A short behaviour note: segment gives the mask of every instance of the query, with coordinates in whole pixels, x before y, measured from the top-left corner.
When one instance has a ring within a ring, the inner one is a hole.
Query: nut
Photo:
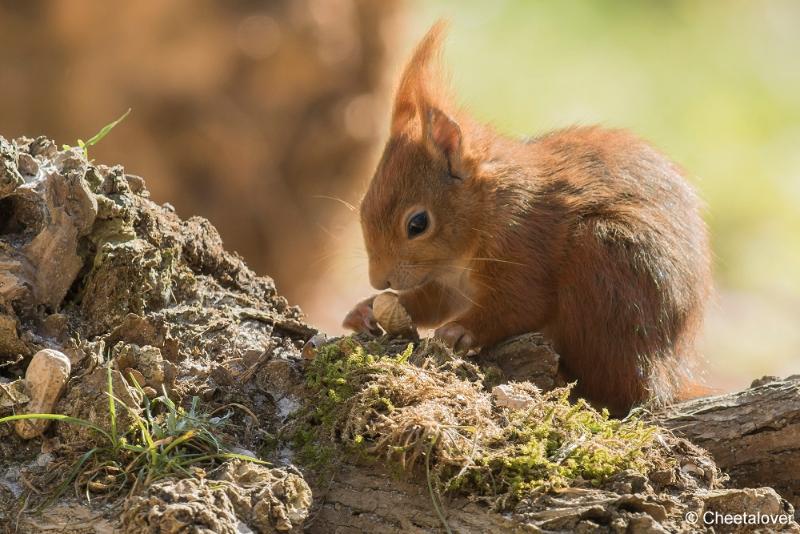
[[[409,314],[399,301],[398,295],[390,292],[386,292],[378,295],[374,298],[372,306],[375,318],[380,326],[388,333],[394,335],[411,333],[414,329],[413,322]]]
[[[70,361],[66,355],[56,350],[44,349],[34,355],[27,369],[25,378],[31,399],[26,408],[27,414],[51,413],[56,403],[59,399],[68,380],[71,370]],[[18,420],[15,428],[18,435],[24,439],[30,439],[43,433],[50,421],[42,419]]]

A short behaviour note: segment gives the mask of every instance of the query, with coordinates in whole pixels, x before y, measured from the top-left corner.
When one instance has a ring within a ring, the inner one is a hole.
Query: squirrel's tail
[[[697,398],[719,394],[719,389],[712,387],[705,383],[702,377],[702,371],[698,373],[698,358],[683,358],[676,362],[665,359],[653,366],[650,384],[650,396],[655,399],[658,404],[671,404]]]
[[[693,399],[703,397],[715,395],[720,393],[719,389],[710,386],[701,382],[686,382],[676,393],[674,399],[675,402],[679,402]]]

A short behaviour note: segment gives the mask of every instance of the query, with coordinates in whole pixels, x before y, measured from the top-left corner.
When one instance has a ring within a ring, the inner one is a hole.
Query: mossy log
[[[708,450],[718,465],[730,478],[727,487],[738,488],[771,487],[798,509],[800,505],[800,377],[794,376],[782,380],[773,377],[756,381],[750,388],[738,392],[690,400],[673,406],[654,417],[656,422]],[[430,506],[430,498],[422,486],[400,482],[381,471],[347,466],[337,473],[310,528],[311,532],[424,532],[435,531],[440,522]],[[482,513],[480,504],[464,499],[454,499],[447,504],[448,520],[454,532],[496,532],[500,531],[535,532],[555,524],[570,528],[589,524],[594,514],[610,517],[616,509],[633,506],[619,495],[588,491],[579,501],[569,497],[551,499],[549,508],[535,517],[514,517]],[[767,499],[766,495],[743,489],[739,496],[753,503]],[[645,519],[631,530],[650,524]],[[545,516],[550,523],[542,523]]]

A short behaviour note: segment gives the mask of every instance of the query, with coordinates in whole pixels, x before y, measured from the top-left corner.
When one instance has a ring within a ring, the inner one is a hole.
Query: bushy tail
[[[679,402],[693,399],[703,397],[715,395],[720,393],[719,389],[710,386],[700,382],[690,382],[683,385],[683,387],[678,390],[675,395],[675,402]]]

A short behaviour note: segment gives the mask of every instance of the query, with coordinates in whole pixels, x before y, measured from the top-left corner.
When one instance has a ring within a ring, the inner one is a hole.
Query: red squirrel
[[[404,70],[393,104],[390,136],[359,210],[369,263],[370,282],[377,290],[394,290],[417,326],[437,328],[434,334],[459,351],[485,346],[531,330],[543,333],[561,356],[561,372],[578,383],[576,393],[619,414],[648,399],[668,403],[690,389],[694,342],[711,286],[709,242],[697,195],[684,178],[681,169],[654,148],[628,132],[597,127],[571,127],[522,141],[501,135],[454,106],[435,66],[445,26],[439,22],[424,36]],[[355,330],[375,330],[369,298],[348,313],[343,325]]]

